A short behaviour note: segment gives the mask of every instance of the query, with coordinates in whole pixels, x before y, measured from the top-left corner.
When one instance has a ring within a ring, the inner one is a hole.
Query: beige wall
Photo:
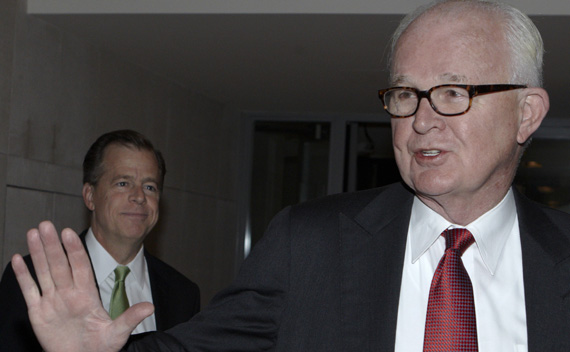
[[[228,284],[234,272],[236,238],[237,232],[236,188],[239,139],[239,113],[118,58],[74,36],[24,13],[25,1],[3,0],[0,5],[0,260],[4,268],[14,252],[26,252],[25,231],[45,219],[53,220],[59,230],[65,226],[81,232],[87,225],[87,214],[81,199],[81,165],[84,153],[97,136],[107,131],[123,128],[135,129],[149,137],[164,154],[167,164],[166,185],[161,204],[161,220],[146,245],[153,252],[199,284],[202,290],[204,304],[217,291]]]

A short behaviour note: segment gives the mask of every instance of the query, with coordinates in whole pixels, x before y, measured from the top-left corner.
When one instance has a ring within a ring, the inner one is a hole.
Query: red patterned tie
[[[466,229],[451,229],[443,232],[446,242],[446,251],[439,263],[434,275],[430,290],[427,313],[424,342],[424,351],[478,351],[477,333],[472,284],[462,262],[461,257],[464,252],[474,241],[472,234]]]

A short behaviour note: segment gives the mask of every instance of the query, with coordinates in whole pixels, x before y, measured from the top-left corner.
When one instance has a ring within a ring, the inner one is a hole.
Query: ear
[[[83,199],[86,206],[90,211],[94,211],[95,209],[95,205],[93,201],[94,187],[94,186],[88,183],[84,183],[82,191]]]
[[[523,97],[520,104],[522,118],[517,136],[517,142],[521,145],[525,143],[540,126],[549,109],[549,97],[547,91],[541,88],[528,88],[523,90]]]

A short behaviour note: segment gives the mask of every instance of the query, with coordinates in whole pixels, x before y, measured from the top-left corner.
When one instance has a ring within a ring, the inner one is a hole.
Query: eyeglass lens
[[[442,114],[460,114],[466,111],[469,107],[470,96],[467,90],[463,88],[454,86],[440,86],[442,87],[432,88],[427,93],[427,97],[435,111]],[[420,100],[417,90],[406,88],[395,88],[388,91],[384,94],[384,100],[389,113],[396,116],[406,116],[414,114],[418,107]]]

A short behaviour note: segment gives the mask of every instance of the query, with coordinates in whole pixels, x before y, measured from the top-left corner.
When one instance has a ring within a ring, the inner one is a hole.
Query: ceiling
[[[66,1],[51,1],[59,4],[59,11],[35,8],[30,12],[46,21],[85,38],[96,45],[115,53],[121,57],[215,100],[244,111],[311,113],[374,114],[381,112],[381,106],[375,91],[387,86],[386,56],[389,38],[402,15],[398,14],[366,13],[347,14],[326,12],[307,14],[277,10],[269,13],[210,13],[206,11],[179,14],[174,11],[153,14],[135,13],[115,13],[111,11],[72,11],[62,14],[61,8]],[[570,78],[570,10],[563,9],[562,15],[532,16],[543,35],[547,52],[545,58],[545,85],[551,96],[551,116],[555,119],[569,119],[570,103],[567,89]],[[50,1],[28,0],[29,4],[46,6]]]

